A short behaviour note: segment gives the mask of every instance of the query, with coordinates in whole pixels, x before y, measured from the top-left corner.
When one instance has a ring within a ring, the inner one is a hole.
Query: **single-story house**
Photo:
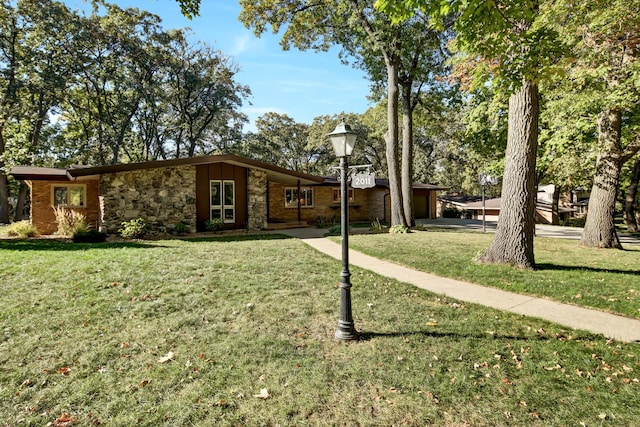
[[[43,234],[54,233],[57,227],[53,208],[61,207],[82,212],[90,225],[110,233],[118,232],[122,222],[141,217],[147,221],[153,232],[168,232],[181,222],[193,230],[204,230],[206,220],[223,219],[226,229],[266,229],[279,224],[306,225],[322,219],[328,221],[340,215],[340,185],[335,177],[322,177],[294,171],[236,155],[219,155],[92,167],[46,168],[27,166],[15,166],[10,173],[17,179],[26,181],[31,190],[31,222]],[[350,221],[385,220],[390,217],[388,181],[379,178],[374,188],[349,190]],[[426,184],[415,184],[414,189],[415,215],[420,218],[436,218],[436,192],[447,188]]]
[[[542,224],[556,224],[563,223],[575,210],[575,209],[558,205],[558,199],[554,197],[556,189],[554,185],[538,186],[538,191],[536,199],[536,203],[535,222]],[[465,217],[475,219],[482,219],[483,213],[483,207],[482,196],[443,196],[438,199],[442,206],[457,213],[456,216]],[[501,197],[495,198],[487,198],[484,202],[484,213],[486,221],[498,221],[501,209]]]

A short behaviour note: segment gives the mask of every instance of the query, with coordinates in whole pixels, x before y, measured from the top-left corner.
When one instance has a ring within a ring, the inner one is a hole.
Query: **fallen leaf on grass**
[[[158,363],[162,364],[170,361],[174,359],[175,354],[171,351],[164,356],[159,359],[158,358]]]
[[[262,388],[259,393],[254,395],[254,397],[260,398],[263,399],[267,399],[271,397],[271,395],[267,388]]]
[[[71,368],[67,367],[61,367],[57,369],[57,373],[64,376],[68,375],[70,372]]]
[[[47,423],[47,427],[68,427],[72,426],[75,422],[74,418],[65,413],[63,413],[57,420]]]

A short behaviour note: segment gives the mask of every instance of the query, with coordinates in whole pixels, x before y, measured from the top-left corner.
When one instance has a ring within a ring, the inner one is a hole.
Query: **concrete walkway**
[[[568,327],[602,334],[606,337],[628,342],[640,342],[640,320],[632,319],[603,312],[560,303],[545,299],[518,294],[456,280],[441,277],[407,268],[394,263],[378,259],[350,249],[349,254],[350,265],[357,266],[387,277],[411,284],[431,292],[464,301],[515,313],[545,319]],[[341,259],[341,245],[321,236],[327,231],[319,229],[306,228],[286,230],[279,232],[300,239],[305,243],[323,253],[337,259]]]

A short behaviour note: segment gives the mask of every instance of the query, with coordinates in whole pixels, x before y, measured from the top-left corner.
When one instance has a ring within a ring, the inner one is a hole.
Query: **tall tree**
[[[3,167],[19,162],[29,162],[41,143],[41,138],[49,121],[50,114],[64,96],[72,70],[72,58],[67,53],[73,41],[73,30],[70,26],[70,12],[63,3],[38,0],[23,0],[0,4],[0,104],[0,223],[9,222],[8,181]],[[20,199],[24,199],[26,187],[22,187]]]
[[[394,26],[393,31],[386,37],[393,42],[390,49],[376,49],[366,48],[372,42],[367,39],[354,41],[355,46],[345,45],[347,49],[358,59],[357,65],[365,69],[369,75],[375,93],[385,97],[389,88],[387,59],[380,55],[387,51],[396,53],[397,59],[399,106],[401,113],[401,133],[402,142],[400,146],[401,162],[400,168],[402,201],[405,220],[408,225],[414,225],[413,209],[414,153],[414,111],[420,104],[432,109],[437,102],[443,102],[444,88],[450,85],[442,78],[447,72],[446,60],[448,56],[446,45],[448,33],[439,31],[429,25],[428,17],[420,13],[409,19]],[[384,36],[376,36],[381,40],[385,40]],[[389,20],[385,17],[382,21]],[[375,40],[371,35],[370,40]]]
[[[294,119],[288,116],[270,112],[258,118],[255,124],[258,132],[248,135],[242,153],[249,157],[286,168],[307,173],[313,172],[315,163],[319,154],[317,150],[309,146],[309,126],[302,123],[296,123]]]
[[[160,59],[153,54],[162,36],[159,16],[135,9],[123,9],[113,4],[105,4],[106,14],[102,15],[96,6],[88,18],[77,16],[79,30],[77,35],[78,43],[76,81],[70,93],[63,118],[67,125],[66,134],[69,140],[75,142],[78,149],[78,160],[98,164],[111,164],[123,161],[123,157],[130,161],[128,141],[132,139],[134,117],[138,112],[149,88],[154,84],[161,67]]]
[[[250,94],[249,88],[239,84],[234,80],[238,69],[233,62],[219,51],[215,51],[206,45],[191,46],[183,36],[174,38],[172,45],[172,58],[167,75],[168,100],[174,128],[173,144],[175,157],[193,156],[197,154],[211,154],[223,146],[229,145],[228,136],[239,137],[232,130],[237,129],[234,125],[246,122],[246,117],[238,112],[244,99]]]
[[[638,187],[640,183],[640,159],[636,159],[634,163],[629,186],[627,190],[625,199],[624,216],[626,226],[628,231],[633,232],[637,232],[638,230],[637,208],[636,207],[637,203],[636,201],[638,193]]]
[[[286,26],[281,43],[284,49],[294,46],[300,49],[326,50],[333,44],[341,45],[346,54],[374,55],[383,58],[386,70],[387,84],[387,112],[386,155],[390,188],[391,224],[406,224],[400,182],[398,113],[399,91],[400,38],[402,34],[397,26],[392,24],[386,16],[373,8],[369,2],[356,0],[327,1],[291,0],[284,1],[270,0],[240,0],[243,9],[239,18],[259,36],[269,25],[275,34],[282,26]]]
[[[491,245],[478,259],[483,262],[513,264],[523,268],[533,268],[535,264],[533,249],[535,206],[535,168],[539,111],[538,96],[538,83],[553,58],[552,51],[556,45],[553,32],[537,24],[539,17],[539,0],[499,1],[486,2],[482,0],[430,2],[422,0],[379,0],[378,5],[396,16],[404,17],[412,15],[417,7],[440,19],[453,13],[455,17],[456,46],[469,62],[476,63],[480,59],[482,66],[473,70],[476,75],[490,77],[490,81],[509,93],[509,123],[505,169],[503,180],[501,213],[497,231]]]
[[[640,126],[637,121],[640,116],[640,89],[636,83],[640,74],[640,18],[637,13],[640,3],[636,0],[629,1],[615,0],[609,1],[596,0],[573,5],[571,13],[567,13],[567,8],[558,3],[553,10],[555,23],[568,30],[565,34],[572,49],[570,68],[566,82],[574,88],[580,87],[597,93],[595,98],[580,101],[598,111],[595,121],[598,137],[596,167],[589,203],[587,219],[581,241],[581,245],[608,248],[622,248],[615,230],[614,219],[616,198],[622,166],[640,150]]]

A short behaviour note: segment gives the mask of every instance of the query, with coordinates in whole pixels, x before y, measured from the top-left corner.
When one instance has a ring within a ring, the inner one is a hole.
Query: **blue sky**
[[[190,27],[193,33],[192,39],[206,42],[234,59],[240,70],[235,80],[250,87],[253,94],[249,100],[252,105],[244,105],[243,110],[253,122],[258,117],[270,111],[288,115],[298,122],[311,123],[314,117],[342,113],[364,113],[370,105],[366,97],[369,92],[369,85],[364,73],[340,62],[337,48],[329,52],[316,53],[312,51],[302,52],[295,49],[283,52],[279,44],[280,36],[267,33],[257,38],[237,20],[241,8],[235,0],[201,0],[201,15],[190,21],[182,16],[178,3],[174,0],[110,0],[122,7],[134,7],[147,10],[161,17],[163,27],[168,29]],[[84,8],[83,0],[65,0],[70,8]],[[249,126],[247,130],[252,130],[254,126]]]

